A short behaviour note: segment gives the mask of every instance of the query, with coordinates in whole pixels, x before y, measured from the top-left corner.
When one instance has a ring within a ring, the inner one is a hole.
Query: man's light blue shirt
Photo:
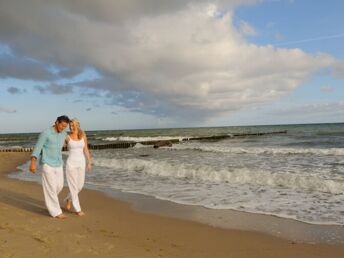
[[[42,132],[39,137],[37,142],[33,150],[32,154],[37,160],[42,150],[42,158],[41,162],[48,165],[52,167],[59,167],[63,165],[62,154],[62,148],[64,144],[67,133],[64,131],[57,133],[54,128],[55,127],[50,127]]]

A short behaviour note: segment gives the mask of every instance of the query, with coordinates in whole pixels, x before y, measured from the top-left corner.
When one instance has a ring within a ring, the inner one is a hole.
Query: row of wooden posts
[[[168,142],[172,144],[180,143],[180,139],[170,139],[168,140],[145,141],[137,142],[119,142],[103,144],[89,144],[89,149],[94,150],[108,149],[127,148],[133,147],[137,144],[150,145],[155,145],[162,142]],[[286,134],[288,131],[277,131],[273,132],[250,133],[241,134],[223,135],[200,137],[185,138],[181,141],[190,141],[203,140],[214,141],[229,138],[244,137],[259,136],[275,134]],[[0,149],[0,152],[32,152],[34,148],[7,148],[5,149]],[[68,150],[64,146],[63,151]]]

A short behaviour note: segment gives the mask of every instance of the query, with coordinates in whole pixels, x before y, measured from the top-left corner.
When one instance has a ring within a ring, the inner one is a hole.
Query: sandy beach
[[[85,189],[80,195],[82,205],[86,213],[85,217],[79,217],[71,213],[65,213],[69,217],[65,220],[59,220],[49,217],[44,202],[41,186],[35,183],[21,181],[7,178],[7,174],[16,170],[16,167],[29,159],[29,153],[0,153],[0,257],[125,257],[185,257],[189,258],[216,257],[238,258],[242,257],[253,258],[258,257],[265,258],[274,257],[330,258],[343,257],[344,251],[344,245],[306,244],[271,236],[263,233],[216,228],[208,225],[174,218],[137,212],[132,209],[129,204],[109,197],[100,192]],[[60,201],[66,193],[66,188],[60,196]]]

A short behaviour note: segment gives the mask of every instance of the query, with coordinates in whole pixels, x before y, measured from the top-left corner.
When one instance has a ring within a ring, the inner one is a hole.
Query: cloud
[[[4,48],[6,50],[0,54],[0,78],[14,78],[18,79],[27,80],[49,81],[62,78],[69,79],[78,75],[82,73],[84,68],[82,67],[69,67],[68,69],[55,67],[52,70],[49,64],[24,56],[15,55],[17,54],[7,46],[2,46],[0,43],[0,47]]]
[[[55,84],[51,84],[47,86],[37,86],[34,88],[42,94],[50,93],[56,95],[61,95],[68,94],[73,92],[73,87],[69,85],[61,85]]]
[[[12,108],[6,107],[4,107],[0,106],[0,113],[7,113],[11,114],[12,113],[16,113],[17,111],[17,110]]]
[[[46,69],[45,65],[37,61],[23,57],[19,58],[14,56],[5,54],[6,55],[0,55],[0,78],[13,78],[22,79],[45,80],[49,80],[53,79],[53,75]]]
[[[22,90],[16,87],[10,87],[6,90],[11,94],[20,94],[26,92],[26,90]]]
[[[248,36],[256,36],[257,34],[256,30],[247,22],[241,20],[239,25],[239,29],[243,35]]]
[[[236,111],[246,107],[259,105],[274,100],[290,93],[319,70],[333,66],[337,61],[325,54],[311,55],[297,49],[286,49],[269,46],[257,46],[246,42],[243,34],[255,33],[249,24],[243,22],[242,30],[238,30],[233,24],[233,13],[237,5],[254,3],[255,1],[185,1],[178,0],[174,1],[135,0],[125,1],[79,1],[7,0],[0,3],[0,38],[18,53],[68,70],[82,67],[93,66],[103,78],[88,82],[77,83],[75,86],[107,93],[109,98],[108,104],[118,104],[131,110],[161,116],[182,117],[186,119],[201,119],[224,113]],[[36,88],[43,93],[62,94],[72,92],[72,87],[52,85],[47,88]]]
[[[340,61],[338,61],[334,67],[333,72],[333,76],[337,78],[342,78],[340,79],[344,78],[344,61],[342,60]]]
[[[279,116],[284,115],[292,115],[301,116],[315,114],[326,114],[342,116],[344,115],[344,102],[330,102],[326,103],[318,103],[299,105],[295,105],[290,107],[278,109],[274,112],[271,114]]]

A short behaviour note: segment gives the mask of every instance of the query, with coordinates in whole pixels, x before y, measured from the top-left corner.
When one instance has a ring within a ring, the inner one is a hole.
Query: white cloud
[[[268,102],[290,93],[318,70],[329,67],[336,62],[332,57],[323,54],[311,55],[297,49],[286,49],[269,46],[257,46],[246,42],[242,34],[254,33],[254,29],[247,23],[243,23],[243,31],[238,30],[233,26],[232,14],[236,5],[243,1],[214,1],[210,4],[205,1],[147,1],[145,5],[140,1],[62,1],[58,4],[53,1],[28,0],[24,2],[13,1],[4,1],[0,6],[0,36],[11,44],[15,51],[45,62],[68,68],[94,66],[105,78],[107,83],[102,85],[91,84],[87,87],[103,88],[115,95],[118,91],[139,92],[137,99],[137,109],[143,112],[150,110],[164,111],[176,116],[187,114],[191,117],[197,113],[198,117],[237,110],[246,107]],[[244,1],[248,4],[255,1]]]

